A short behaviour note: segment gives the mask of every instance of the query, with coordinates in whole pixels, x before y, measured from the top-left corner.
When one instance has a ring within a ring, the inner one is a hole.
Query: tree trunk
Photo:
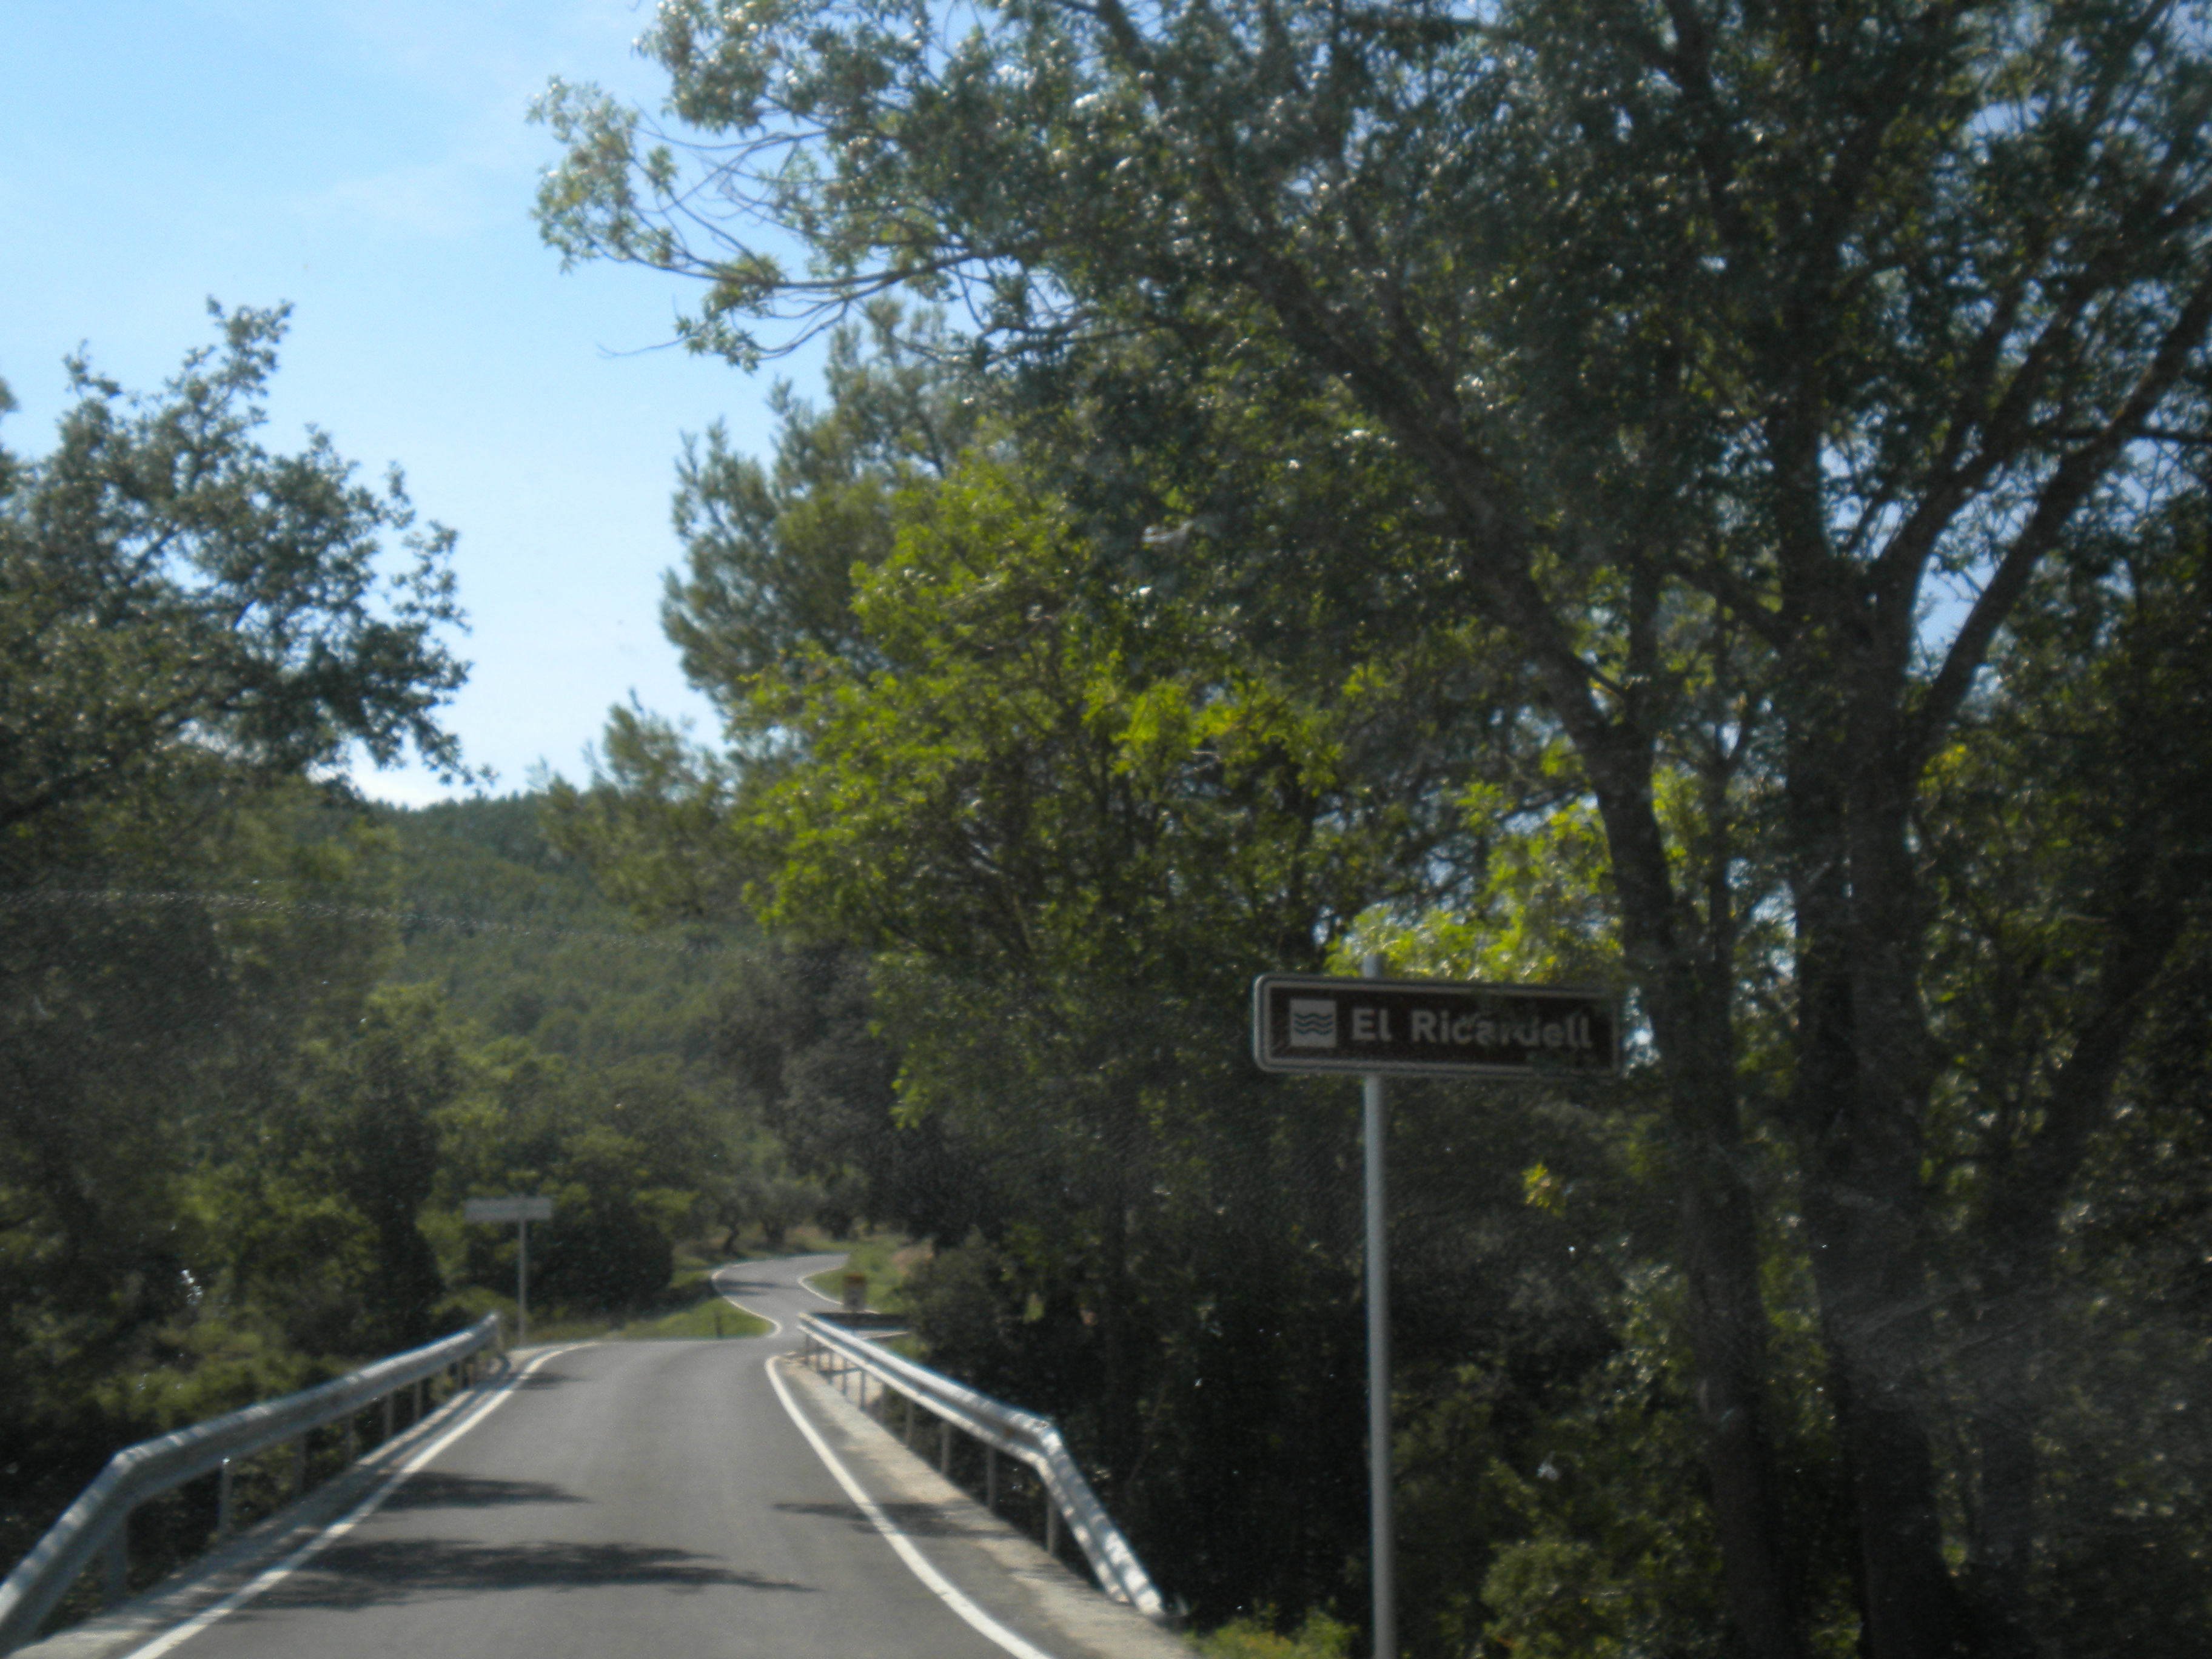
[[[1098,1312],[1102,1352],[1101,1452],[1111,1492],[1120,1492],[1134,1474],[1141,1443],[1141,1379],[1127,1263],[1128,1239],[1127,1203],[1119,1170],[1109,1182],[1101,1225],[1101,1295]]]
[[[1695,1371],[1695,1398],[1729,1612],[1747,1650],[1758,1659],[1803,1659],[1808,1652],[1802,1570],[1784,1521],[1780,1480],[1763,1404],[1769,1323],[1761,1291],[1756,1218],[1741,1168],[1742,1152],[1728,975],[1703,974],[1681,939],[1682,924],[1647,781],[1637,787],[1635,766],[1593,765],[1629,950],[1642,965],[1654,1038],[1668,1076],[1671,1109],[1683,1160],[1677,1208]]]
[[[1806,1206],[1824,1337],[1830,1354],[1830,1388],[1847,1457],[1856,1518],[1867,1650],[1873,1659],[1950,1659],[1962,1650],[1965,1627],[1961,1608],[1943,1559],[1929,1424],[1931,1346],[1926,1285],[1915,1248],[1917,1208],[1889,1183],[1847,1174],[1812,1182]]]
[[[2187,838],[2160,835],[2155,821],[2146,821],[2142,832],[2113,865],[2125,898],[2099,906],[2114,917],[2094,995],[2073,1021],[2075,1041],[2044,1102],[2039,1127],[2022,1145],[1993,1147],[1984,1163],[1988,1196],[1976,1218],[1978,1281],[1968,1305],[1972,1330],[1971,1426],[1979,1463],[1968,1561],[1976,1606],[1985,1624],[2016,1650],[2026,1650],[2039,1470],[2033,1435],[2042,1409],[2036,1373],[2060,1244],[2059,1215],[2088,1142],[2106,1121],[2125,1054],[2145,1014],[2148,994],[2179,941],[2202,881],[2202,870],[2171,853]]]
[[[1767,1323],[1758,1282],[1755,1227],[1748,1194],[1724,1165],[1717,1147],[1709,1147],[1695,1158],[1701,1167],[1686,1180],[1679,1208],[1696,1376],[1696,1396],[1729,1607],[1747,1650],[1760,1659],[1790,1659],[1807,1653],[1802,1575],[1784,1525],[1779,1480],[1761,1401]]]
[[[1973,1297],[1969,1376],[1972,1399],[1969,1422],[1978,1464],[1969,1538],[1968,1583],[1980,1620],[2011,1650],[2028,1651],[2028,1607],[2039,1469],[2033,1432],[2039,1412],[2034,1395],[2040,1324],[2045,1310],[2050,1252],[2020,1240],[2018,1254],[1993,1239],[1995,1248]]]
[[[1862,730],[1838,742],[1843,723],[1812,698],[1789,765],[1800,1005],[1791,1113],[1804,1146],[1804,1206],[1832,1393],[1855,1504],[1865,1649],[1872,1659],[1953,1659],[1967,1640],[1966,1618],[1945,1563],[1930,1432],[1933,1339],[1919,1169],[1929,1068],[1918,1003],[1918,899],[1906,851],[1905,791],[1865,758],[1883,752],[1880,737]]]

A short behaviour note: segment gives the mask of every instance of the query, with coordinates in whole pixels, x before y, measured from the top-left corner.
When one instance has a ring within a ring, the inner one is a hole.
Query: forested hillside
[[[438,805],[417,810],[377,809],[371,819],[395,836],[397,950],[382,971],[389,982],[435,984],[452,1013],[489,1036],[522,1038],[540,1051],[594,1066],[650,1056],[677,1060],[696,1082],[707,1079],[714,988],[729,975],[732,951],[751,945],[751,930],[729,927],[646,933],[626,909],[605,899],[584,860],[556,850],[543,834],[539,796],[514,795]]]

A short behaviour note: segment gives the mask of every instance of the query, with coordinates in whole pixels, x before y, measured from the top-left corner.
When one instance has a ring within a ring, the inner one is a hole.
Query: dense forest
[[[785,1025],[734,1044],[751,1084],[940,1249],[911,1299],[939,1362],[1071,1423],[1111,1505],[1198,1621],[1363,1611],[1356,1111],[1349,1086],[1260,1077],[1243,1029],[1250,975],[1387,957],[1396,973],[1616,988],[1632,1009],[1631,1066],[1617,1085],[1546,1091],[1424,1082],[1394,1095],[1395,1428],[1406,1643],[1428,1656],[2195,1654],[2212,1642],[2212,1165],[2205,1081],[2212,636],[2212,60],[2203,8],[2123,0],[1970,5],[1047,0],[942,10],[857,0],[736,8],[669,0],[642,45],[668,77],[658,112],[556,82],[538,111],[565,151],[538,204],[556,249],[697,277],[686,341],[748,370],[830,331],[825,396],[782,395],[774,454],[748,458],[710,430],[681,459],[667,629],[726,724],[716,747],[618,713],[599,778],[555,792],[556,835],[649,915],[757,918],[794,962]]]

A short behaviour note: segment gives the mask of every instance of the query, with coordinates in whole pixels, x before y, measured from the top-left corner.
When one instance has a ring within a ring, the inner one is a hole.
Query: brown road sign
[[[473,1223],[550,1221],[554,1211],[550,1196],[510,1196],[495,1198],[472,1198],[465,1200],[464,1220]]]
[[[1274,1072],[1486,1075],[1530,1078],[1613,1073],[1620,1067],[1618,999],[1607,992],[1587,989],[1439,981],[1264,975],[1253,982],[1254,1054],[1261,1069]]]

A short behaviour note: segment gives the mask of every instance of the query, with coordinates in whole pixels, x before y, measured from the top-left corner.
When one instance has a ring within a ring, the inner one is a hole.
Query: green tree
[[[1968,715],[1972,734],[1938,760],[1925,811],[1938,920],[1931,929],[1935,1039],[1950,1056],[1928,1140],[1966,1220],[1940,1283],[1953,1288],[1954,1366],[1965,1372],[1980,1498],[1969,1533],[1970,1569],[1984,1600],[2025,1642],[2031,1607],[2097,1600],[2068,1570],[2081,1538],[2082,1504],[2125,1510],[2130,1500],[2085,1470],[2041,1479],[2044,1459],[2095,1461],[2094,1442],[2111,1431],[2070,1413],[2065,1350],[2089,1341],[2083,1322],[2143,1345],[2146,1393],[2170,1391],[2210,1330],[2176,1310],[2157,1273],[2133,1278],[2124,1265],[2153,1234],[2115,1220],[2139,1204],[2115,1167],[2084,1179],[2101,1139],[2172,1147],[2175,1091],[2172,1018],[2201,991],[2207,893],[2212,890],[2212,777],[2199,735],[2211,704],[2212,602],[2203,499],[2191,497],[2130,534],[2102,537],[2077,563],[2047,574],[1993,660],[1990,688]],[[2187,1483],[2201,1437],[2175,1426],[2160,1455]],[[2066,1525],[2042,1525],[2045,1495],[2075,1511]],[[2117,1231],[2110,1249],[2093,1264],[2083,1236]],[[2150,1468],[2136,1468],[2129,1486],[2163,1486]],[[2186,1622],[2200,1629],[2203,1608],[2185,1601]],[[2053,1435],[2054,1416],[2069,1418],[2072,1431]],[[2148,1357],[2179,1341],[2163,1364]]]
[[[110,1287],[174,1283],[172,1247],[128,1272],[113,1258],[137,1227],[162,1234],[170,1210],[157,1190],[95,1200],[131,1168],[173,1181],[182,1160],[218,1146],[210,1114],[178,1107],[176,1080],[229,1058],[234,1078],[263,1065],[261,1013],[307,1014],[329,973],[298,977],[307,948],[360,990],[365,966],[349,932],[173,896],[145,907],[103,908],[82,890],[196,885],[247,868],[271,878],[268,898],[344,878],[341,866],[315,869],[338,844],[307,807],[274,787],[336,760],[356,741],[382,762],[411,742],[431,763],[454,771],[459,750],[434,714],[462,675],[435,635],[459,618],[446,569],[451,532],[417,532],[396,477],[382,494],[362,488],[321,436],[298,456],[271,456],[253,438],[283,324],[283,312],[216,313],[221,347],[193,353],[158,398],[134,398],[73,360],[76,392],[52,453],[31,461],[0,452],[0,884],[9,900],[0,1012],[12,1030],[3,1173],[17,1234],[69,1239],[54,1261],[104,1259]],[[387,536],[408,546],[412,564],[387,580],[374,565]],[[86,1020],[142,1040],[88,1042]]]
[[[130,398],[79,358],[69,365],[76,397],[47,456],[0,464],[0,855],[12,880],[22,881],[42,817],[157,804],[178,791],[216,750],[229,767],[265,776],[298,775],[337,760],[356,742],[383,763],[410,744],[449,776],[461,773],[458,746],[434,717],[465,672],[436,635],[460,620],[447,564],[454,538],[437,526],[418,532],[396,471],[380,494],[361,485],[320,434],[299,455],[270,455],[254,439],[286,314],[282,310],[215,312],[222,344],[192,354],[158,398]],[[376,569],[387,537],[398,537],[411,562],[391,577]]]
[[[1243,1059],[1237,1015],[1249,974],[1285,952],[1305,963],[1377,893],[1426,891],[1454,822],[1347,781],[1342,750],[1353,741],[1423,769],[1442,763],[1411,734],[1431,712],[1420,651],[1365,667],[1311,696],[1252,667],[1208,609],[1101,579],[1063,501],[989,446],[898,499],[889,556],[856,575],[852,626],[866,653],[800,652],[787,670],[750,682],[750,720],[785,746],[738,785],[736,831],[769,922],[878,953],[868,1011],[899,1062],[896,1119],[905,1127],[885,1197],[951,1242],[972,1224],[998,1275],[924,1300],[941,1310],[995,1294],[995,1312],[943,1315],[950,1326],[1007,1332],[1005,1347],[955,1354],[984,1385],[1019,1374],[1025,1401],[1067,1411],[1139,1535],[1176,1540],[1189,1590],[1212,1607],[1334,1576],[1358,1498],[1352,1454],[1286,1459],[1284,1446],[1312,1447],[1358,1368],[1346,1362],[1307,1376],[1300,1363],[1357,1341],[1346,1295],[1352,1223],[1333,1181],[1297,1180],[1343,1152],[1333,1112],[1318,1095],[1291,1112],[1261,1104]],[[887,1107],[836,1076],[842,1052],[817,1042],[781,1059],[782,1087]],[[971,1176],[957,1209],[900,1180],[923,1172],[932,1132]],[[1300,1515],[1295,1537],[1256,1549],[1261,1513]]]
[[[725,994],[715,1032],[715,1055],[758,1103],[762,1121],[803,1181],[793,1182],[767,1166],[738,1172],[729,1200],[732,1226],[758,1218],[777,1247],[790,1224],[821,1211],[832,1188],[858,1181],[862,1212],[950,1244],[963,1238],[989,1208],[989,1174],[958,1145],[940,1117],[901,1125],[896,1117],[897,1055],[875,1025],[870,957],[848,945],[835,943],[769,950],[743,963]]]
[[[295,1339],[325,1352],[388,1352],[427,1340],[445,1284],[421,1222],[439,1174],[439,1119],[469,1083],[464,1051],[437,998],[425,990],[382,988],[372,994],[354,1031],[308,1048],[292,1097],[248,1176],[255,1187],[232,1195],[246,1211],[234,1219],[235,1273],[281,1304],[302,1294]]]
[[[1419,5],[1022,3],[930,16],[856,3],[665,10],[648,44],[672,73],[671,112],[707,134],[695,173],[629,110],[558,86],[543,107],[569,152],[540,198],[546,234],[569,255],[629,258],[708,280],[691,341],[750,362],[757,318],[818,314],[904,284],[967,300],[981,337],[1045,364],[1130,331],[1220,358],[1252,330],[1340,386],[1411,473],[1453,556],[1460,600],[1498,632],[1565,742],[1602,830],[1621,946],[1668,1088],[1700,1440],[1731,1619],[1753,1654],[1806,1653],[1808,1577],[1777,1467],[1759,1228],[1744,1172],[1747,1111],[1793,1140],[1843,1463],[1850,1473],[1865,1641],[1879,1659],[1954,1654],[1993,1630],[1947,1565],[1937,1459],[1938,1251],[1926,1127],[1942,1065],[1924,1016],[1931,895],[1913,820],[2000,637],[2042,574],[2077,559],[2100,525],[2124,532],[2189,485],[2174,459],[2200,441],[2212,265],[2206,257],[2205,51],[2196,13],[2153,3],[1755,7],[1728,3]],[[1790,916],[1786,1063],[1747,1079],[1742,930],[1775,880]],[[805,274],[698,222],[681,210],[700,187],[814,240]],[[1698,781],[1690,835],[1674,834],[1661,806],[1669,775]],[[1950,586],[1957,614],[1931,629],[1929,604]]]
[[[385,937],[348,916],[383,899],[388,846],[308,785],[228,782],[216,769],[190,796],[149,806],[169,833],[159,848],[133,833],[78,849],[75,885],[32,887],[0,902],[0,1459],[17,1468],[0,1529],[24,1547],[118,1445],[303,1382],[313,1356],[361,1352],[359,1322],[316,1311],[317,1291],[346,1277],[354,1224],[325,1231],[329,1250],[308,1250],[284,1285],[231,1272],[251,1234],[274,1220],[249,1178],[295,1108],[301,1047],[354,1030]],[[352,1213],[326,1193],[284,1194],[279,1211],[321,1205]]]
[[[350,1028],[378,963],[379,931],[343,914],[382,897],[380,848],[309,781],[359,743],[381,762],[411,744],[432,763],[457,773],[459,751],[436,716],[462,674],[437,635],[459,619],[447,569],[450,532],[416,529],[399,483],[368,490],[319,435],[296,455],[271,454],[256,441],[283,313],[217,313],[219,337],[152,398],[131,398],[79,359],[70,365],[76,395],[49,452],[33,459],[0,450],[0,1457],[23,1474],[3,1525],[32,1528],[118,1443],[150,1431],[192,1390],[163,1393],[184,1330],[216,1316],[235,1231],[216,1173],[248,1155],[286,1097],[300,1044]],[[291,1356],[234,1377],[297,1376]],[[213,1411],[243,1402],[216,1387],[198,1398]],[[404,551],[397,575],[379,574],[379,560]],[[145,1390],[116,1386],[123,1374],[156,1381]]]
[[[804,647],[842,655],[866,650],[851,629],[854,573],[878,565],[890,550],[892,496],[903,483],[942,476],[973,434],[978,412],[968,386],[941,361],[950,343],[942,324],[927,314],[913,320],[888,302],[871,307],[865,351],[860,329],[833,330],[823,373],[829,405],[818,413],[779,382],[769,401],[779,421],[775,458],[767,468],[730,450],[723,428],[710,428],[702,447],[689,441],[679,468],[674,525],[687,550],[686,575],[668,577],[664,617],[689,678],[720,700]]]
[[[469,1196],[543,1192],[555,1200],[555,1220],[533,1237],[533,1280],[548,1301],[594,1310],[637,1306],[665,1291],[672,1272],[672,1243],[701,1211],[702,1195],[726,1173],[731,1149],[718,1131],[727,1117],[672,1054],[640,1055],[606,1066],[581,1063],[508,1036],[495,1039],[470,1056],[471,1077],[439,1117],[438,1203],[451,1213]],[[471,1231],[461,1267],[471,1279],[502,1290],[514,1282],[512,1240]]]

